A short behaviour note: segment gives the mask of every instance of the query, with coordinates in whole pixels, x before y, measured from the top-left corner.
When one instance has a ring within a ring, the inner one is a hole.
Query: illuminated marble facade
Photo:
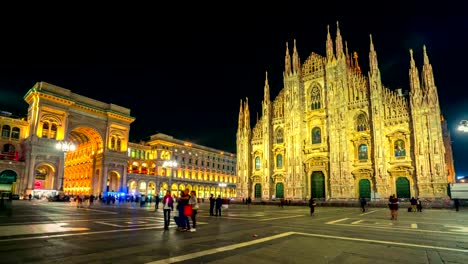
[[[208,197],[211,193],[225,197],[235,197],[237,178],[235,169],[236,159],[234,154],[179,140],[164,134],[153,135],[149,141],[140,144],[128,142],[130,124],[136,119],[131,117],[129,109],[113,104],[105,103],[73,93],[67,89],[43,82],[39,82],[27,92],[24,98],[29,105],[27,120],[0,115],[0,125],[1,133],[0,174],[5,173],[18,175],[12,192],[22,195],[43,193],[42,196],[56,195],[62,186],[65,193],[73,194],[96,195],[109,191],[151,194],[170,189],[174,191],[188,187],[199,192],[198,197]],[[61,140],[73,143],[78,148],[65,154],[54,147]],[[176,161],[178,165],[172,172],[169,168],[163,168],[163,163],[169,160]]]
[[[447,183],[454,180],[453,161],[448,130],[443,128],[438,96],[431,67],[425,46],[423,50],[423,67],[420,75],[411,50],[409,60],[410,92],[407,97],[400,90],[392,91],[382,84],[376,53],[371,37],[369,59],[370,70],[366,76],[361,73],[356,54],[349,55],[347,46],[343,42],[338,27],[334,46],[329,31],[326,37],[326,57],[313,53],[302,64],[294,42],[292,58],[286,45],[285,68],[283,73],[284,87],[273,101],[270,100],[270,90],[267,77],[265,82],[261,116],[254,127],[250,128],[250,114],[248,101],[241,101],[237,135],[237,168],[240,181],[238,186],[239,196],[261,199],[279,198],[294,199],[306,199],[312,196],[327,199],[334,198],[353,199],[362,196],[376,198],[387,198],[394,193],[401,197],[447,197]]]
[[[13,170],[17,176],[15,193],[25,195],[40,190],[58,191],[62,186],[65,193],[76,194],[97,194],[107,190],[108,178],[116,180],[115,184],[125,192],[127,167],[127,158],[126,154],[130,124],[135,120],[130,115],[130,110],[117,105],[105,103],[73,93],[67,89],[43,82],[38,82],[27,93],[24,98],[29,105],[27,121],[15,120],[11,118],[10,122],[16,122],[21,131],[19,140],[10,136],[9,142],[15,143],[19,152],[19,159],[6,162],[0,162],[0,173],[7,170]],[[74,143],[77,147],[75,151],[70,151],[65,154],[55,148],[56,143],[63,140]]]
[[[236,167],[236,158],[234,154],[188,142],[176,139],[171,136],[160,133],[151,136],[149,141],[138,143],[130,143],[128,151],[128,166],[127,187],[130,193],[138,193],[147,194],[164,193],[167,189],[176,192],[186,188],[197,191],[197,197],[204,198],[208,198],[211,193],[216,196],[229,197],[236,197],[236,186],[238,179],[235,169]],[[168,161],[175,161],[176,167],[170,168],[164,164]]]

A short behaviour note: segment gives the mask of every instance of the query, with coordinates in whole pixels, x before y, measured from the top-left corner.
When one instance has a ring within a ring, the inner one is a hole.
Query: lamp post
[[[56,145],[56,149],[63,152],[64,153],[63,166],[63,171],[61,177],[61,182],[60,191],[63,192],[64,177],[65,171],[65,163],[66,153],[69,151],[73,151],[77,148],[76,147],[73,143],[65,141],[58,141]]]
[[[169,168],[171,169],[171,174],[169,178],[169,187],[168,185],[169,190],[171,189],[173,173],[173,169],[176,168],[177,168],[178,165],[176,161],[170,160],[165,160],[162,165],[162,167],[166,169]]]
[[[468,120],[463,120],[459,123],[458,130],[464,132],[468,132]]]

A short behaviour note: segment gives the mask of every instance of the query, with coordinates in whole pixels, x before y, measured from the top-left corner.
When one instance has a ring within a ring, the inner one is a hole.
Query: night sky
[[[235,6],[223,1],[223,6],[182,5],[174,6],[127,6],[67,8],[59,12],[51,9],[26,12],[20,9],[4,10],[1,17],[0,96],[0,109],[26,116],[27,108],[22,96],[38,81],[44,81],[69,89],[73,92],[105,102],[117,104],[131,109],[131,115],[137,118],[131,126],[130,140],[138,141],[158,132],[167,133],[177,138],[235,153],[235,138],[240,99],[248,96],[253,126],[257,112],[261,114],[265,70],[269,75],[272,100],[282,88],[282,74],[284,67],[285,43],[297,39],[297,48],[303,63],[312,51],[325,56],[326,26],[330,25],[332,37],[335,37],[337,19],[340,24],[341,34],[348,43],[349,51],[358,51],[361,70],[368,72],[369,34],[372,34],[384,85],[392,89],[400,87],[408,91],[409,47],[414,49],[417,66],[422,70],[422,45],[426,44],[430,61],[433,67],[442,112],[447,120],[452,138],[457,175],[468,174],[468,154],[463,152],[468,144],[468,133],[462,134],[456,130],[457,124],[468,117],[468,81],[466,70],[468,62],[468,15],[460,12],[468,7],[451,5],[446,11],[444,6],[420,3],[379,7],[374,10],[368,4],[348,6],[327,1],[329,6],[316,7],[295,5],[259,6]]]

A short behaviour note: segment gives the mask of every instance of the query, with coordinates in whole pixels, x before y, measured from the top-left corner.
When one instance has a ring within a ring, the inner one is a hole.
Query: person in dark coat
[[[210,216],[214,216],[214,212],[215,202],[216,199],[214,198],[213,194],[210,194],[209,200],[210,202]]]
[[[159,194],[156,194],[155,197],[155,211],[158,210],[159,206],[160,200]]]
[[[313,216],[315,210],[316,202],[316,201],[312,196],[309,201],[310,213],[311,216]]]
[[[459,211],[460,202],[459,199],[454,199],[454,205],[457,212]]]
[[[221,216],[221,212],[222,202],[221,195],[218,195],[218,197],[215,202],[216,209],[216,213],[215,216]]]
[[[360,199],[360,203],[362,211],[363,212],[365,212],[365,207],[367,203],[367,201],[365,197],[361,197]]]

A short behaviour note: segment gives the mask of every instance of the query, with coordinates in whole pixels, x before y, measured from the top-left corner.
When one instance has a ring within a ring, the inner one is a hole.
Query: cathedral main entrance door
[[[396,194],[398,198],[410,198],[410,185],[408,179],[404,177],[399,177],[396,181]]]
[[[255,184],[255,196],[253,197],[257,198],[261,198],[261,184]]]
[[[276,198],[284,198],[284,187],[283,183],[277,183],[276,186]]]
[[[311,197],[316,198],[325,198],[325,181],[323,173],[319,171],[315,171],[317,172],[313,172],[311,176]]]
[[[370,193],[371,195],[371,191],[370,182],[368,179],[361,179],[359,182],[359,196],[362,197],[367,198],[371,198]]]

